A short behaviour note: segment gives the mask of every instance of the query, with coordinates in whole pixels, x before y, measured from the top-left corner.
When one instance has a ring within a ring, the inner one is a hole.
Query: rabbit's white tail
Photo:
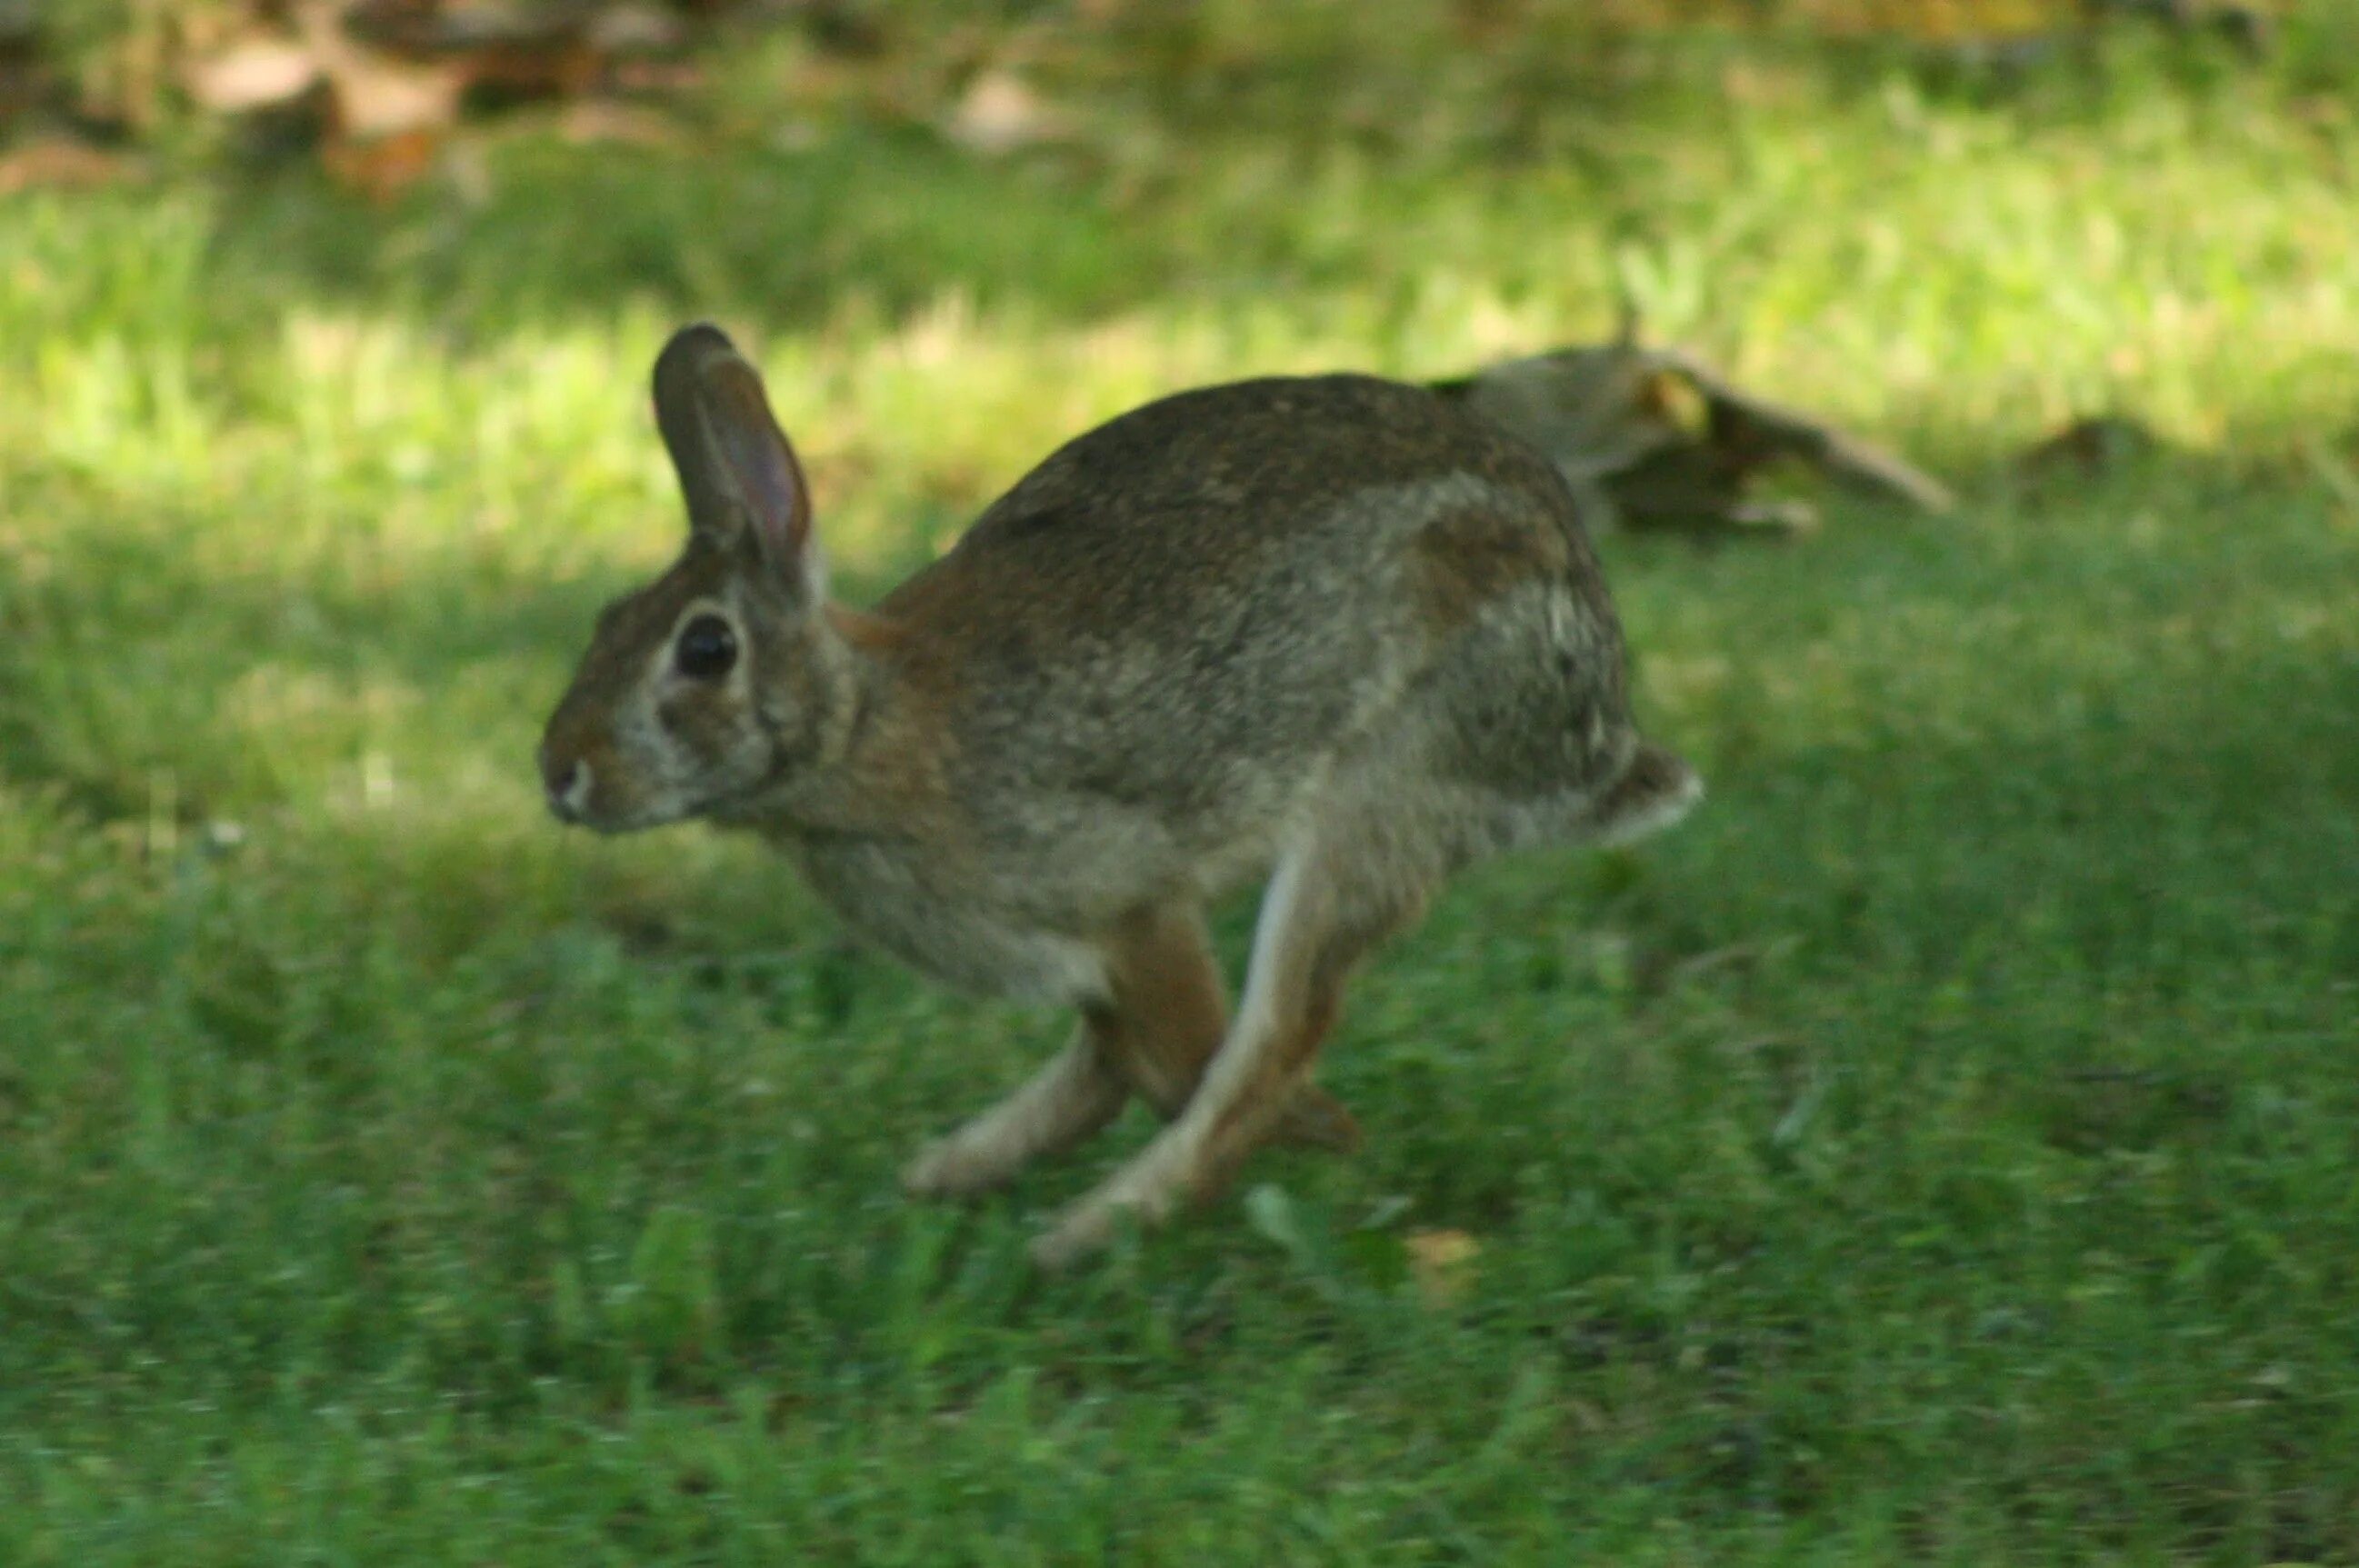
[[[1591,844],[1603,846],[1625,844],[1679,822],[1704,794],[1702,780],[1690,766],[1675,754],[1650,742],[1642,742],[1620,779],[1591,807]]]

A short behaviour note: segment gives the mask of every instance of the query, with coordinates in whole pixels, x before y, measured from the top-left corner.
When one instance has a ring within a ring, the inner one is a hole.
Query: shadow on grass
[[[135,528],[85,527],[40,580],[0,599],[26,635],[0,642],[0,779],[49,793],[100,822],[147,813],[158,768],[179,775],[190,818],[270,803],[236,797],[260,777],[208,716],[258,666],[286,689],[325,691],[334,716],[317,728],[296,727],[296,749],[373,746],[365,693],[373,686],[413,694],[424,714],[404,734],[458,749],[470,735],[525,762],[542,715],[559,696],[602,605],[644,581],[642,569],[613,562],[562,578],[541,575],[532,559],[484,554],[458,538],[407,554],[395,579],[331,553],[311,553],[229,576],[208,570],[194,540],[203,518],[160,526],[142,496],[108,496],[92,507],[140,519]],[[2040,615],[2072,616],[2078,595],[2104,589],[2136,617],[2120,629],[2125,647],[2153,642],[2156,624],[2200,609],[2186,587],[2190,573],[2295,584],[2334,569],[2337,544],[2323,535],[2306,545],[2279,527],[2208,533],[2188,550],[2133,555],[2110,536],[2081,539],[2085,517],[2123,517],[2157,506],[2190,528],[2214,512],[2294,492],[2301,476],[2250,463],[2168,453],[2104,485],[2039,493],[1989,481],[1957,519],[1918,519],[1863,506],[1838,510],[1821,541],[1703,545],[1658,535],[1607,539],[1607,568],[1627,613],[1658,614],[1647,601],[1701,606],[1656,632],[1634,631],[1636,655],[1776,661],[1825,634],[1821,625],[1787,617],[1799,579],[1826,615],[1859,601],[1897,622],[1965,614],[2017,599]],[[2045,678],[2103,686],[2113,732],[2043,735],[2044,703],[2019,721],[1995,711],[1994,692],[2018,680],[1995,649],[1985,689],[1957,688],[1961,722],[1996,728],[2009,760],[1997,792],[2044,753],[2076,747],[2077,764],[2051,757],[2034,771],[2062,792],[2075,770],[2112,779],[2114,790],[2136,790],[2141,766],[2208,756],[2267,716],[2267,702],[2332,674],[2293,665],[2271,674],[2227,664],[2212,672],[2222,711],[2201,717],[2202,690],[2170,696],[2099,670],[2107,631],[2093,630],[2084,671],[2051,669]],[[1687,743],[1749,770],[1772,766],[1756,748],[1786,745],[1735,713],[1723,731]],[[892,561],[838,572],[838,591],[848,604],[869,604],[920,560],[913,539]],[[2212,750],[2186,753],[2189,734],[2213,736]],[[1906,738],[1916,718],[1896,714],[1890,733]],[[295,776],[327,760],[296,757]],[[2266,745],[2247,756],[2263,776]]]
[[[227,181],[213,265],[264,296],[324,297],[414,312],[463,337],[496,332],[513,323],[603,320],[623,306],[644,304],[670,318],[716,314],[777,330],[807,330],[836,317],[851,300],[895,321],[950,293],[1061,319],[1087,319],[1170,290],[1184,282],[1169,254],[1052,177],[981,165],[919,132],[833,140],[802,151],[754,146],[682,149],[574,147],[538,139],[505,147],[478,198],[462,201],[439,181],[388,210],[371,207],[297,169]]]

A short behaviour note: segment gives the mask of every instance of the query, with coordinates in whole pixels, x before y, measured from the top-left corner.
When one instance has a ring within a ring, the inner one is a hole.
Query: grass
[[[1618,116],[1551,97],[1529,60],[1452,54],[1416,135],[1321,127],[1314,85],[1272,66],[1237,116],[1116,74],[1068,86],[1097,140],[995,163],[855,107],[765,106],[761,50],[724,77],[694,149],[574,148],[528,130],[490,146],[474,191],[360,210],[294,169],[230,177],[200,160],[120,191],[18,196],[1,208],[0,775],[0,1563],[1666,1563],[2359,1561],[2359,613],[2353,84],[2318,50],[2264,72],[2116,60],[2006,87],[1705,45],[1636,60]],[[1473,875],[1362,980],[1324,1073],[1372,1135],[1357,1162],[1266,1156],[1251,1198],[1054,1283],[1020,1266],[1030,1225],[1147,1133],[1143,1123],[973,1214],[908,1207],[889,1193],[899,1156],[1027,1070],[1061,1023],[945,997],[842,941],[777,863],[701,830],[614,844],[560,834],[538,811],[528,753],[596,606],[669,553],[679,517],[641,388],[669,324],[712,312],[759,347],[854,596],[875,593],[1057,441],[1151,392],[1234,374],[1340,364],[1430,375],[1605,330],[1617,287],[1745,376],[1900,441],[1963,483],[1964,509],[1941,522],[1841,510],[1806,548],[1712,552],[1638,539],[1608,543],[1649,728],[1703,766],[1715,794],[1680,831],[1624,856],[1534,855]],[[1995,458],[2068,413],[2137,408],[2172,445],[2131,469],[2060,492],[2013,483]],[[1458,1232],[1476,1249],[1446,1289],[1419,1288],[1421,1251]]]

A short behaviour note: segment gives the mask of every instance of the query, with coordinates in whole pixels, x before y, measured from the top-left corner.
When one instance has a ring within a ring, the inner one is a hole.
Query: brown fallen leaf
[[[19,145],[0,157],[0,196],[35,188],[82,189],[106,184],[129,177],[139,168],[135,160],[65,136],[48,136]]]
[[[585,39],[563,39],[545,45],[489,46],[443,62],[459,74],[468,88],[486,90],[508,100],[572,97],[593,90],[606,77],[606,58]]]
[[[349,189],[379,204],[391,202],[436,169],[446,135],[440,126],[420,128],[363,138],[341,138],[329,143],[321,148],[322,162],[332,177]]]
[[[574,97],[646,80],[653,71],[658,81],[674,80],[682,62],[678,59],[689,38],[689,23],[668,9],[650,4],[514,3],[510,0],[445,0],[440,5],[378,2],[346,12],[344,31],[351,39],[409,61],[454,70],[471,93],[506,102]]]
[[[456,121],[466,75],[456,64],[412,62],[356,41],[347,31],[342,15],[330,0],[313,0],[298,13],[299,37],[329,83],[329,139],[321,153],[331,176],[376,202],[389,201],[433,170],[446,136]]]

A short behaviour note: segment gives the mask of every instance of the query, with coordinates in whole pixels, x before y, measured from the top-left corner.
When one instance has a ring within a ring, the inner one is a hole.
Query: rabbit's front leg
[[[1015,1093],[925,1149],[903,1169],[900,1183],[909,1195],[929,1198],[970,1196],[1005,1185],[1033,1158],[1071,1147],[1098,1130],[1118,1112],[1130,1092],[1127,1083],[1108,1061],[1086,1022],[1068,1047]]]
[[[1082,1025],[1068,1050],[1011,1096],[920,1153],[902,1173],[903,1187],[914,1196],[963,1196],[1006,1184],[1030,1159],[1069,1149],[1099,1129],[1117,1113],[1129,1093],[1137,1092],[1168,1118],[1178,1115],[1193,1089],[1203,1062],[1217,1048],[1225,1029],[1225,1002],[1200,912],[1190,903],[1145,905],[1118,921],[1095,943],[1105,981],[1104,994],[1083,1002]]]

